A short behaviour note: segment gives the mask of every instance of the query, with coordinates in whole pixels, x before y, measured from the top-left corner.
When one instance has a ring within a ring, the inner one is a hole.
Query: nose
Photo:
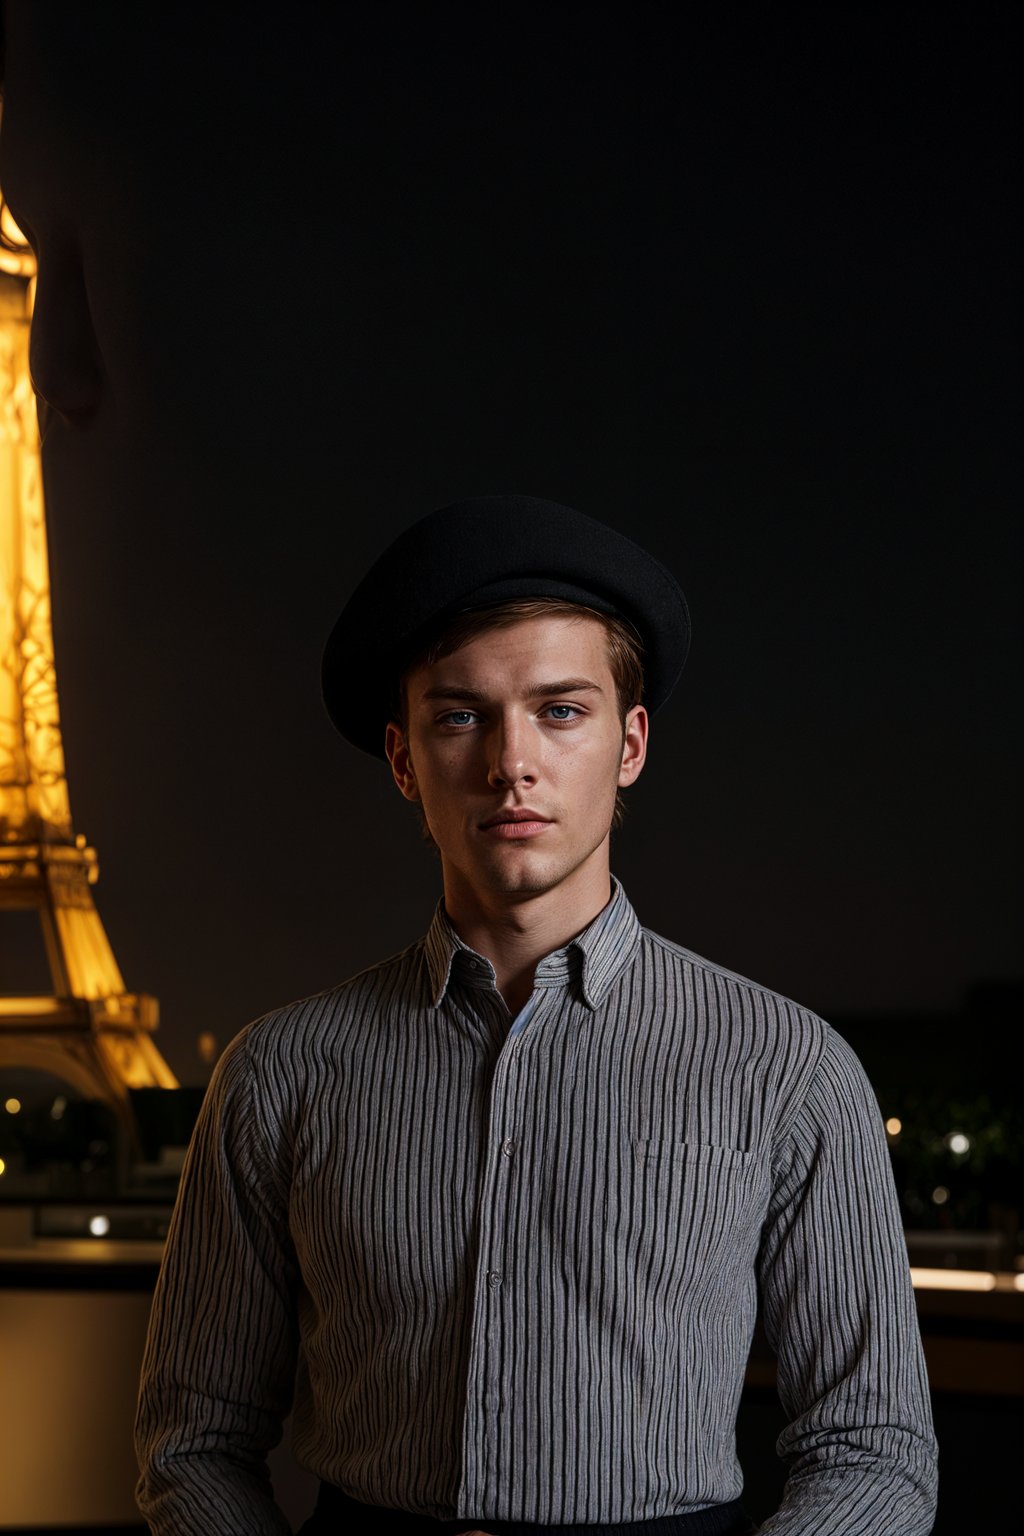
[[[518,717],[508,716],[501,719],[495,726],[491,736],[488,781],[491,788],[513,787],[521,783],[532,784],[536,782],[535,741],[528,722]]]
[[[83,426],[94,416],[102,397],[103,379],[91,313],[80,257],[73,251],[48,252],[41,252],[29,342],[29,369],[39,403],[40,428],[43,437],[54,413],[73,426]]]

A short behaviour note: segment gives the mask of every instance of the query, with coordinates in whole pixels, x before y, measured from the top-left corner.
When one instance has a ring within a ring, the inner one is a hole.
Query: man
[[[630,540],[566,507],[525,497],[496,497],[455,504],[416,523],[387,550],[353,594],[324,652],[324,699],[339,730],[356,745],[387,757],[401,795],[417,805],[440,857],[445,895],[422,942],[330,991],[257,1020],[229,1046],[212,1082],[188,1159],[154,1307],[139,1408],[140,1504],[156,1533],[284,1533],[264,1464],[294,1394],[295,1454],[323,1480],[317,1512],[304,1531],[572,1531],[661,1536],[748,1532],[733,1430],[759,1298],[790,1423],[778,1445],[790,1468],[782,1506],[760,1529],[789,1536],[924,1536],[933,1523],[935,1451],[914,1305],[878,1106],[851,1050],[807,1010],[642,929],[609,866],[617,797],[644,768],[650,712],[666,701],[686,657],[688,610],[673,576]]]

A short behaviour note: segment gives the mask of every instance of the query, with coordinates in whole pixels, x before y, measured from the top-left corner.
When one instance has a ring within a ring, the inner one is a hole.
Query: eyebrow
[[[573,678],[531,685],[526,691],[525,697],[530,698],[544,697],[558,694],[577,693],[589,691],[602,692],[600,686],[592,680],[584,678]],[[480,691],[465,687],[438,685],[427,690],[420,696],[424,700],[456,700],[478,703],[486,702],[487,696]]]

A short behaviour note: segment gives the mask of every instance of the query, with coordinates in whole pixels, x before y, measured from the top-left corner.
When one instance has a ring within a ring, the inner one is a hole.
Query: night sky
[[[612,861],[646,925],[831,1017],[957,1010],[971,986],[1020,977],[1019,159],[1014,8],[714,6],[692,15],[670,5],[465,7],[281,7],[271,32],[246,9],[11,4],[0,182],[41,248],[40,324],[46,324],[45,271],[82,272],[102,383],[91,420],[51,425],[44,447],[60,696],[74,820],[101,857],[96,900],[129,987],[160,998],[162,1050],[183,1080],[203,1080],[194,1039],[208,1029],[223,1043],[259,1012],[328,986],[418,937],[439,894],[439,869],[385,769],[335,736],[319,699],[319,650],[340,606],[374,555],[416,517],[459,496],[511,490],[565,501],[642,541],[677,573],[692,607],[694,646],[677,695],[654,722],[650,757]]]

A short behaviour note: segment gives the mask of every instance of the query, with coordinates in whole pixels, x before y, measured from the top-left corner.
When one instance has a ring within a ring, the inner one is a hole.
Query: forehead
[[[416,666],[408,673],[408,684],[436,685],[440,680],[462,681],[470,677],[496,679],[506,676],[517,681],[553,682],[581,675],[602,686],[612,678],[606,630],[600,621],[584,613],[578,616],[559,614],[524,618],[476,634],[449,655]]]

